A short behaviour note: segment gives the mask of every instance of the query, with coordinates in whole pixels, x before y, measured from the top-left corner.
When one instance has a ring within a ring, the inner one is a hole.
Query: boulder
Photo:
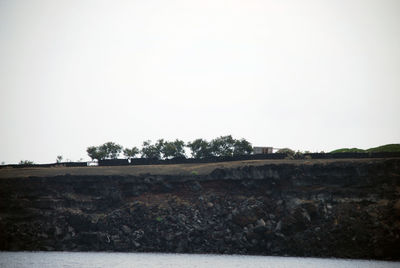
[[[254,228],[254,232],[259,233],[263,233],[267,231],[268,230],[268,226],[267,228],[265,221],[263,219],[259,219],[256,223],[256,224]]]
[[[122,227],[122,231],[126,234],[130,234],[132,232],[131,228],[127,227],[129,226],[123,225]]]
[[[202,190],[203,188],[199,182],[197,181],[192,181],[189,185],[190,189],[194,192],[198,192]]]

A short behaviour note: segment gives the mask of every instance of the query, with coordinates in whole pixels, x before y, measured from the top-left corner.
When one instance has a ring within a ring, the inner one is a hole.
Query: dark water
[[[307,268],[317,267],[338,268],[366,268],[379,267],[386,268],[393,267],[400,268],[400,262],[367,261],[363,260],[320,259],[314,258],[278,257],[252,256],[226,255],[207,255],[185,254],[163,254],[141,253],[97,253],[75,252],[0,252],[0,267],[15,267],[22,268],[26,267],[33,268],[60,267],[66,268],[71,267],[83,267],[98,268],[102,267],[119,268],[125,267],[144,268],[156,268],[207,267],[216,268],[249,267],[253,268],[257,267],[274,268],[292,267]]]

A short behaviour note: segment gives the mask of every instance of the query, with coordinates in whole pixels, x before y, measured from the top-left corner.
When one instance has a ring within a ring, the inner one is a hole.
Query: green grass
[[[400,144],[388,144],[386,145],[385,145],[368,149],[365,151],[370,152],[400,152]]]
[[[333,151],[329,152],[332,153],[344,153],[353,152],[364,153],[365,151],[365,150],[357,148],[340,148],[342,149],[337,149]]]
[[[370,148],[365,150],[357,148],[343,148],[332,151],[329,153],[335,153],[354,152],[362,153],[369,152],[375,153],[380,152],[400,152],[400,144],[386,144],[388,145],[377,146],[379,147]]]

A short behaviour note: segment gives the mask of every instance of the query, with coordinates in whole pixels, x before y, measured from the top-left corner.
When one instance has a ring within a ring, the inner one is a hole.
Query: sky
[[[30,160],[39,163],[55,162],[57,154],[71,161],[87,160],[86,147],[112,141],[125,147],[140,146],[145,139],[154,141],[158,139],[191,141],[197,138],[211,139],[224,135],[247,139],[255,146],[289,147],[295,150],[326,151],[346,147],[368,148],[390,143],[400,143],[400,1],[396,0],[254,0],[242,1],[200,0],[93,1],[81,0],[0,0],[0,162],[17,163],[21,160]]]

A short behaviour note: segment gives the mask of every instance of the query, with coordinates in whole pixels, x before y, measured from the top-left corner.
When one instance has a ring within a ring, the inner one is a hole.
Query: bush
[[[34,165],[34,162],[29,160],[21,160],[19,163],[19,165]]]
[[[294,157],[295,153],[295,151],[289,148],[282,148],[284,149],[279,149],[276,153],[282,154],[286,154],[286,155]]]

